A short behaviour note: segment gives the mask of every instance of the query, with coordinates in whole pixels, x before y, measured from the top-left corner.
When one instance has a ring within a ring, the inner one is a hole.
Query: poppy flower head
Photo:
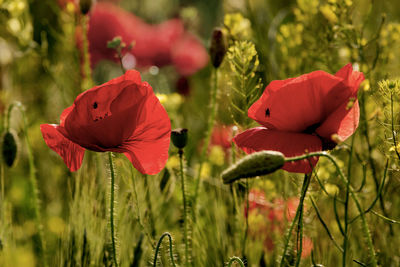
[[[321,71],[316,71],[286,80],[273,81],[267,86],[262,95],[248,110],[248,116],[264,126],[250,129],[236,136],[233,141],[247,153],[263,150],[277,150],[289,157],[326,149],[332,149],[336,143],[332,138],[333,134],[343,141],[353,134],[358,126],[359,120],[359,107],[357,99],[358,89],[365,76],[360,72],[354,71],[351,64],[347,64],[334,75]],[[292,172],[308,173],[316,163],[318,159],[314,158],[309,161],[286,163],[283,169]],[[349,102],[353,103],[349,109]]]
[[[51,125],[47,124],[41,125],[42,133],[47,145],[63,157],[65,164],[73,171],[79,169],[85,149],[101,152],[110,151],[120,153],[124,153],[136,168],[143,173],[152,174],[158,173],[164,166],[168,157],[168,151],[170,136],[170,122],[166,112],[154,94],[150,85],[146,82],[141,82],[140,73],[131,69],[122,76],[84,92],[77,97],[72,106],[64,110],[60,118],[60,125]]]

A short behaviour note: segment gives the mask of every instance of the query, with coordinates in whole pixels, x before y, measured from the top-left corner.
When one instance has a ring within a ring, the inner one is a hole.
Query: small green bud
[[[211,61],[214,67],[217,68],[220,66],[227,51],[227,43],[225,35],[222,29],[220,28],[215,28],[213,31],[211,41],[210,51]]]
[[[264,150],[259,152],[253,153],[246,156],[240,160],[235,164],[231,166],[222,173],[222,179],[225,184],[231,183],[241,178],[256,177],[254,176],[265,175],[271,173],[281,168],[285,163],[285,157],[281,152]]]
[[[17,154],[17,145],[16,138],[13,133],[12,133],[8,131],[3,135],[2,146],[2,154],[4,163],[10,168],[13,164],[16,158]]]
[[[112,39],[112,40],[107,42],[107,48],[117,49],[120,48],[122,41],[122,40],[121,36],[117,36]]]
[[[92,4],[93,0],[80,0],[79,3],[80,9],[82,14],[85,15],[90,11]]]
[[[171,137],[173,145],[179,149],[183,149],[186,146],[188,137],[187,138],[187,134],[188,130],[183,128],[178,128],[176,129],[171,131]]]

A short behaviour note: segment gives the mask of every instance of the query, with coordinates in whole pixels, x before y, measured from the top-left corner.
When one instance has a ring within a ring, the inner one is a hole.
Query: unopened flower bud
[[[186,146],[188,137],[187,138],[187,134],[188,130],[184,128],[178,128],[176,129],[171,131],[171,137],[173,145],[179,149],[183,149]]]
[[[117,36],[115,37],[111,40],[107,42],[107,48],[116,49],[120,48],[122,41],[122,40],[121,36]]]
[[[15,135],[9,131],[8,131],[3,135],[2,142],[2,155],[4,163],[9,167],[11,167],[15,161],[17,154],[17,144]]]
[[[243,158],[235,164],[231,166],[222,173],[222,179],[225,184],[230,183],[242,178],[246,178],[269,174],[281,168],[285,163],[285,157],[281,152],[265,150],[248,155]]]
[[[92,4],[93,0],[80,0],[79,3],[80,9],[82,14],[85,15],[90,11]]]
[[[227,43],[225,35],[222,29],[220,28],[215,28],[212,34],[210,50],[210,54],[212,63],[215,68],[217,68],[220,66],[227,51]]]

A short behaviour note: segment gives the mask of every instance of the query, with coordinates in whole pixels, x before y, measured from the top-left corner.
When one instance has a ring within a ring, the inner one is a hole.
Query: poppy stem
[[[196,207],[199,190],[200,181],[203,164],[210,142],[213,128],[215,120],[217,107],[218,103],[217,102],[217,96],[218,74],[218,69],[213,67],[213,84],[211,90],[211,99],[210,114],[208,118],[207,130],[204,143],[201,152],[199,166],[196,179],[195,189],[195,193],[193,199],[193,211],[194,209],[193,216],[196,212]],[[195,215],[194,218],[195,220]]]
[[[291,162],[295,161],[302,160],[312,157],[325,157],[329,159],[334,165],[342,181],[346,186],[349,184],[349,193],[355,204],[360,214],[362,222],[362,228],[365,236],[367,240],[367,243],[371,258],[371,266],[377,266],[376,256],[372,240],[371,233],[370,233],[363,208],[362,208],[358,199],[354,192],[354,190],[338,165],[334,157],[330,155],[325,152],[314,152],[307,154],[303,155],[294,157],[286,158],[284,162]]]
[[[87,37],[88,29],[88,16],[84,14],[81,18],[82,30],[83,31],[82,38],[83,46],[82,65],[83,63],[82,69],[82,73],[83,77],[82,82],[82,86],[81,90],[84,91],[87,89],[92,87],[91,72],[90,60],[89,47],[89,42]]]
[[[115,174],[113,161],[112,156],[113,158],[112,152],[108,153],[109,158],[110,172],[111,176],[110,183],[110,229],[111,235],[112,247],[113,259],[115,267],[118,267],[117,257],[116,246],[115,230],[114,213],[114,204],[115,198],[114,194],[115,188]]]
[[[172,237],[170,233],[166,232],[159,238],[155,251],[154,259],[153,264],[154,267],[156,267],[157,263],[158,254],[160,249],[161,244],[164,238],[165,237],[167,236],[169,240],[169,252],[171,260],[173,267],[176,267],[174,260],[173,251]]]
[[[180,167],[181,185],[182,191],[183,211],[184,229],[184,233],[185,253],[185,266],[189,266],[190,259],[189,252],[188,230],[188,218],[187,213],[188,215],[187,202],[186,197],[185,182],[185,178],[183,164],[183,149],[179,149],[179,153],[178,151],[180,162]]]
[[[28,134],[27,122],[25,113],[23,105],[19,102],[15,102],[10,105],[8,112],[8,122],[7,126],[9,130],[10,124],[10,118],[13,108],[17,108],[20,112],[22,116],[23,124],[23,130],[25,139],[25,143],[27,151],[29,167],[29,180],[31,185],[32,201],[32,205],[34,210],[35,222],[38,233],[38,240],[37,244],[40,257],[42,265],[46,267],[47,265],[46,248],[44,238],[42,219],[40,209],[40,201],[38,196],[39,192],[37,183],[36,170],[34,163],[34,159],[31,145]]]
[[[298,222],[298,235],[300,232],[300,241],[302,242],[302,219],[303,205],[304,201],[311,179],[311,175],[305,175],[301,191],[301,195],[300,197],[299,204],[296,211],[295,217],[292,222],[288,232],[287,233],[285,237],[285,243],[284,248],[281,259],[280,266],[285,266],[286,253],[289,246],[290,238],[294,228],[294,227]],[[299,254],[301,258],[302,243],[298,249],[298,252],[296,262],[296,267],[300,263]]]
[[[234,262],[237,262],[241,267],[245,267],[245,266],[242,260],[238,257],[235,256],[231,258],[230,259],[227,266],[230,267],[231,267]]]

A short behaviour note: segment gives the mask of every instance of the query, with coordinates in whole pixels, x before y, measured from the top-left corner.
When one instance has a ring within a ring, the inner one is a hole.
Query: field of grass
[[[394,0],[117,0],[0,0],[0,267],[61,266],[386,266],[400,266],[400,101],[400,1]]]

